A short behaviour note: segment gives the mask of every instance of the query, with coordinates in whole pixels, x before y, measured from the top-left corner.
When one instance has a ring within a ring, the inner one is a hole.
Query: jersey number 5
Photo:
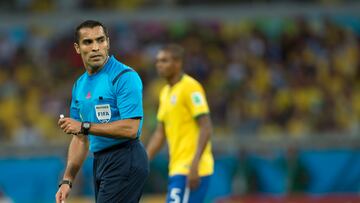
[[[172,188],[172,190],[170,192],[170,203],[181,203],[181,199],[180,195],[181,193],[181,189],[179,188]]]

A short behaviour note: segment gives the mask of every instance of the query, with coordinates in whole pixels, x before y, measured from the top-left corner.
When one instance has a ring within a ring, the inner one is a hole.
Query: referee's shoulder
[[[131,79],[131,80],[135,79],[139,79],[141,81],[139,74],[132,68],[120,62],[118,62],[115,67],[111,68],[107,73],[110,80],[113,85],[118,82]]]
[[[75,82],[74,85],[78,85],[77,84],[82,82],[85,78],[87,73],[86,72],[86,71],[78,77]]]
[[[111,73],[113,77],[115,77],[119,74],[124,74],[129,72],[134,73],[136,74],[134,75],[139,75],[135,69],[134,69],[130,66],[124,63],[123,63],[117,59],[115,57],[114,60],[115,58],[113,65],[113,67],[109,70],[111,71],[115,71]]]

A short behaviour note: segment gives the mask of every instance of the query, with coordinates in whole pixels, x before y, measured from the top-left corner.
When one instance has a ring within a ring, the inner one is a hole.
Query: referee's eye
[[[92,43],[92,40],[88,39],[84,40],[83,39],[83,44],[88,45]]]

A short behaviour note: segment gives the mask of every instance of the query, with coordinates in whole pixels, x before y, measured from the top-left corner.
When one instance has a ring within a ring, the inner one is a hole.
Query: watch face
[[[90,123],[86,122],[84,123],[83,124],[83,128],[88,129],[90,128]]]

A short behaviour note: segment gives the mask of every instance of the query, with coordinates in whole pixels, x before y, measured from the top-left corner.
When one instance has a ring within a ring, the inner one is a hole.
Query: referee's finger
[[[65,122],[67,120],[63,118],[58,120],[58,124],[59,126]]]
[[[72,126],[68,125],[63,129],[65,133],[70,134],[71,132],[71,127]]]
[[[55,196],[56,200],[56,203],[61,203],[61,191],[58,191]]]
[[[65,195],[62,191],[60,198],[60,203],[65,203],[65,199],[66,199]]]
[[[65,129],[68,128],[69,124],[70,123],[65,123],[65,122],[61,124],[60,127],[61,129]]]

